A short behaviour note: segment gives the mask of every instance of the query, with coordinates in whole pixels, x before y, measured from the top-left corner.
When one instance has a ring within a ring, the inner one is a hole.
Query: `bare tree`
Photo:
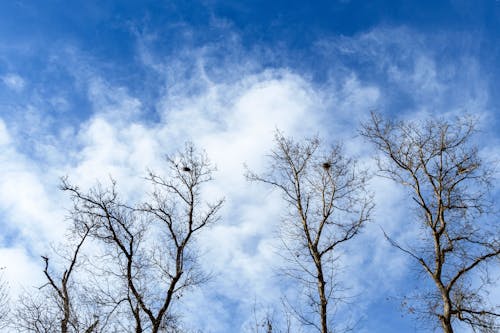
[[[364,224],[368,221],[372,206],[371,199],[365,191],[366,173],[358,169],[355,161],[344,156],[340,145],[336,145],[327,150],[323,150],[317,137],[299,142],[284,137],[280,132],[275,132],[275,146],[271,153],[268,171],[262,175],[252,172],[247,173],[247,179],[268,184],[280,191],[290,210],[282,225],[283,246],[288,260],[292,265],[286,269],[286,273],[298,281],[304,284],[307,297],[307,303],[311,308],[312,314],[292,306],[292,311],[303,324],[312,326],[322,333],[334,332],[330,321],[334,308],[341,300],[335,264],[338,255],[337,248],[343,243],[350,240],[359,233]]]
[[[454,332],[454,322],[458,320],[469,325],[476,332],[497,332],[500,328],[498,321],[500,314],[498,307],[488,306],[485,287],[490,281],[487,270],[488,262],[499,259],[500,249],[500,231],[497,219],[488,219],[487,212],[491,206],[489,192],[493,172],[484,166],[478,155],[478,149],[470,142],[475,130],[475,120],[465,117],[453,121],[439,120],[395,122],[385,120],[373,113],[371,121],[363,125],[362,134],[374,144],[383,157],[377,160],[381,175],[407,187],[418,212],[416,222],[422,228],[411,244],[403,245],[386,235],[391,244],[411,257],[417,262],[434,285],[433,290],[417,295],[418,301],[411,309],[431,317],[448,333]]]
[[[14,312],[15,322],[11,325],[19,332],[50,333],[60,331],[60,321],[57,320],[59,313],[57,306],[53,306],[52,300],[54,295],[25,290],[25,292],[19,296]]]
[[[255,300],[252,310],[252,320],[247,323],[242,332],[255,333],[288,333],[292,332],[292,321],[291,314],[286,311],[281,311],[276,307],[265,307]],[[299,330],[293,330],[293,332],[299,333]]]
[[[99,327],[99,318],[105,317],[103,311],[94,306],[90,306],[86,300],[84,289],[78,286],[82,281],[75,282],[76,271],[80,263],[82,249],[89,236],[93,226],[86,223],[80,223],[79,216],[75,215],[71,217],[77,227],[68,234],[68,242],[55,253],[63,262],[64,268],[60,271],[49,266],[49,256],[42,256],[44,264],[43,272],[47,282],[36,290],[27,291],[20,296],[16,312],[16,319],[14,325],[18,331],[29,332],[94,333],[101,332],[104,327]]]
[[[9,301],[10,300],[9,295],[9,290],[7,282],[4,279],[3,273],[4,267],[0,267],[0,329],[2,329],[8,325],[8,318],[10,310]]]
[[[115,181],[108,189],[98,186],[85,193],[77,187],[65,182],[62,187],[71,194],[75,203],[75,209],[84,221],[91,221],[97,225],[91,236],[107,245],[110,265],[104,269],[109,276],[116,277],[121,284],[120,294],[108,297],[108,301],[114,299],[116,303],[126,304],[133,323],[134,333],[147,332],[175,332],[178,325],[173,307],[176,300],[182,296],[185,289],[206,281],[207,276],[201,272],[198,266],[196,252],[193,246],[196,235],[201,231],[218,220],[218,212],[224,201],[219,200],[212,204],[204,204],[201,197],[202,186],[212,180],[213,168],[204,153],[198,153],[192,144],[188,144],[184,151],[173,157],[167,157],[167,175],[163,176],[151,171],[146,179],[155,188],[146,203],[134,205],[124,203],[118,195]]]
[[[85,224],[82,232],[71,256],[68,260],[69,261],[68,266],[61,275],[60,277],[55,277],[53,272],[49,272],[49,258],[45,256],[41,256],[44,261],[44,274],[48,282],[42,288],[46,286],[52,288],[55,293],[61,313],[60,325],[61,333],[67,333],[71,331],[69,330],[79,332],[81,325],[78,315],[79,314],[74,311],[70,292],[71,280],[71,276],[77,263],[79,253],[82,246],[91,231],[91,226]],[[92,333],[98,324],[98,319],[83,330],[86,333]]]

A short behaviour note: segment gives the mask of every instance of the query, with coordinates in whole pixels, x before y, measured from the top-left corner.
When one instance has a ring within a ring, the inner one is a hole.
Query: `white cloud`
[[[43,281],[42,276],[41,266],[35,263],[34,262],[30,254],[26,252],[26,249],[22,247],[14,247],[10,248],[0,248],[0,267],[6,267],[2,272],[6,281],[8,280],[10,297],[14,300],[23,290],[41,286]]]
[[[453,42],[449,32],[437,32],[431,35],[420,33],[404,26],[395,28],[377,27],[350,37],[338,36],[323,39],[316,43],[318,53],[332,61],[332,75],[337,75],[357,69],[345,66],[345,59],[352,59],[364,69],[360,71],[372,83],[374,79],[380,92],[380,98],[374,110],[395,113],[411,113],[423,110],[432,115],[454,112],[459,114],[464,112],[481,113],[488,109],[489,97],[488,81],[481,69],[475,54],[469,50],[462,50]],[[451,35],[462,40],[473,39],[472,35],[464,34],[460,36]],[[450,53],[456,47],[457,53]]]
[[[21,92],[24,89],[25,85],[25,81],[22,77],[17,74],[13,73],[9,73],[7,74],[6,74],[1,77],[2,81],[8,88],[17,92]]]
[[[5,122],[0,118],[0,146],[5,146],[9,144],[11,139],[10,140],[10,136],[7,130]]]
[[[88,96],[95,112],[101,115],[105,115],[109,118],[121,121],[126,121],[132,119],[138,115],[141,109],[141,102],[136,98],[132,97],[127,93],[127,89],[123,87],[116,87],[112,86],[100,77],[92,77],[88,84]]]
[[[60,96],[53,96],[55,97],[51,97],[49,100],[50,105],[54,108],[55,111],[60,112],[64,112],[68,111],[70,107],[70,103],[67,98]]]
[[[21,243],[32,251],[39,251],[46,248],[48,242],[61,239],[64,229],[60,227],[64,222],[64,212],[57,204],[61,199],[53,192],[57,192],[57,177],[50,173],[39,169],[35,163],[16,151],[13,146],[4,146],[2,155],[0,157],[0,166],[2,170],[0,177],[0,205],[2,212],[3,224],[13,231],[14,240],[7,240]]]

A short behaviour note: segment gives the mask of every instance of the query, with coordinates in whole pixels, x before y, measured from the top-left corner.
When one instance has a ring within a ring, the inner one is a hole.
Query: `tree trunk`
[[[443,307],[443,316],[440,317],[441,327],[442,325],[443,331],[445,333],[453,333],[453,329],[451,323],[451,302],[448,295],[443,295],[444,306]]]
[[[70,318],[70,310],[69,297],[66,285],[66,281],[63,280],[62,290],[63,296],[63,317],[61,321],[61,333],[67,333],[68,331],[68,325]]]
[[[444,333],[452,333],[454,332],[451,324],[451,319],[448,315],[448,318],[447,318],[443,316],[440,320],[441,321],[441,325]]]
[[[318,290],[320,301],[320,306],[321,328],[321,333],[328,333],[327,320],[327,305],[328,301],[326,297],[325,288],[325,283],[322,268],[321,263],[319,260],[319,265],[317,266],[318,274]]]

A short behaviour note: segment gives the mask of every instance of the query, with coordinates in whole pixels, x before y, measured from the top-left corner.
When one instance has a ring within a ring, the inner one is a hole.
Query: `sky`
[[[58,190],[60,176],[67,176],[86,189],[112,175],[126,197],[140,188],[147,168],[162,168],[162,157],[179,149],[188,140],[205,149],[218,170],[212,190],[226,198],[221,221],[199,239],[206,269],[217,273],[209,287],[193,291],[181,304],[194,315],[185,319],[210,332],[239,332],[250,322],[256,299],[263,308],[279,303],[281,287],[275,273],[278,261],[275,231],[283,206],[279,196],[265,187],[248,183],[243,176],[245,164],[259,171],[265,164],[276,127],[297,139],[319,134],[327,143],[343,141],[349,154],[370,165],[373,152],[358,134],[359,125],[373,110],[395,120],[468,114],[479,116],[481,155],[500,157],[500,91],[496,80],[500,75],[500,4],[499,0],[401,1],[372,0],[289,1],[34,1],[1,1],[0,7],[0,262],[13,294],[39,284],[43,277],[40,255],[64,239],[69,199]],[[401,310],[400,297],[414,288],[416,280],[413,263],[383,240],[379,226],[401,240],[412,235],[412,228],[400,228],[406,217],[404,191],[391,182],[375,177],[371,182],[376,204],[374,220],[344,251],[345,276],[354,295],[361,295],[348,306],[361,316],[357,332],[426,332]],[[500,300],[500,287],[490,294]]]

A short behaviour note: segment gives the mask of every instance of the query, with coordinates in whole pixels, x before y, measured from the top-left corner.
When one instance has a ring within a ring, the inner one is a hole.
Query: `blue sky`
[[[318,133],[328,140],[344,140],[349,152],[369,164],[371,152],[356,134],[358,125],[373,109],[391,117],[411,118],[458,115],[467,112],[480,116],[483,156],[500,156],[499,146],[500,92],[497,81],[500,74],[500,2],[495,0],[463,1],[295,1],[17,1],[2,1],[0,8],[0,180],[0,266],[5,266],[13,290],[36,283],[41,277],[29,272],[41,271],[38,254],[48,250],[47,244],[62,240],[66,199],[57,190],[59,176],[68,175],[88,187],[110,174],[122,182],[126,194],[140,187],[140,178],[148,167],[160,166],[160,157],[190,139],[206,149],[219,168],[218,181],[211,190],[228,198],[222,222],[200,241],[210,259],[206,267],[228,277],[226,286],[217,279],[210,290],[198,290],[182,305],[203,314],[192,322],[213,332],[234,332],[242,330],[256,297],[264,304],[274,304],[279,297],[272,268],[275,262],[271,235],[279,216],[280,199],[264,189],[251,186],[242,178],[244,162],[258,169],[272,145],[272,131],[277,127],[298,138]],[[352,308],[363,314],[359,332],[425,332],[410,316],[402,315],[397,298],[412,289],[416,278],[411,262],[382,241],[377,223],[404,240],[412,231],[398,228],[405,215],[401,191],[392,184],[375,178],[372,185],[376,193],[376,221],[346,252],[347,274],[353,290],[369,296],[362,301],[355,301]],[[370,244],[369,251],[362,252],[362,244]],[[491,295],[500,295],[498,287]]]

